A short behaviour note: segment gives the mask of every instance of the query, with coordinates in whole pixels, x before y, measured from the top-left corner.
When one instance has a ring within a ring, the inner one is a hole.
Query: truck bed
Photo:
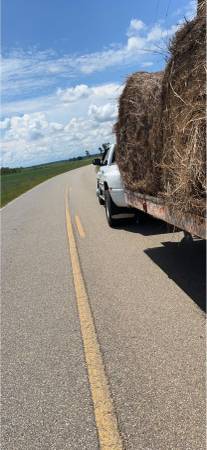
[[[172,213],[161,198],[154,197],[127,190],[125,190],[125,197],[128,205],[132,207],[140,210],[154,217],[162,220],[176,227],[193,235],[197,236],[201,238],[206,239],[206,217],[199,216],[194,214],[188,214],[176,215],[174,212]]]

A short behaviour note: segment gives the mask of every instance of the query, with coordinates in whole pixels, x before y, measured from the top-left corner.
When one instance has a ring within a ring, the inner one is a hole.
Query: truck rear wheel
[[[105,203],[105,201],[99,196],[98,195],[98,200],[100,205],[104,205]]]
[[[105,193],[105,209],[107,221],[110,227],[113,227],[115,225],[116,221],[117,220],[112,217],[115,212],[114,204],[111,198],[110,194],[108,190],[106,190]]]

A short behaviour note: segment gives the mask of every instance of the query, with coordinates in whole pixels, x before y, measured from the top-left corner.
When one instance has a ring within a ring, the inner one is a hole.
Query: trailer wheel
[[[184,236],[181,241],[180,244],[184,246],[187,246],[192,244],[193,242],[193,237],[189,232],[183,231],[184,232]]]
[[[117,220],[112,217],[115,212],[114,209],[114,205],[109,192],[107,189],[105,192],[105,209],[107,221],[110,227],[113,227],[115,224]]]

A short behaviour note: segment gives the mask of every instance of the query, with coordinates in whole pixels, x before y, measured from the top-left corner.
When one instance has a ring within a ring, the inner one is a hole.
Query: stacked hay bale
[[[118,121],[114,128],[116,134],[117,146],[116,158],[118,163],[124,184],[128,189],[152,195],[156,195],[160,188],[160,170],[159,166],[161,155],[161,129],[160,125],[161,121],[161,90],[163,74],[161,72],[155,73],[138,72],[129,77],[119,101],[119,108]]]
[[[198,14],[196,18],[179,29],[171,43],[170,48],[171,56],[164,73],[162,89],[162,98],[163,108],[162,117],[163,139],[163,153],[161,165],[165,200],[170,208],[178,213],[189,212],[203,214],[205,209],[206,179],[206,168],[205,109],[206,103],[205,99],[206,77],[205,59],[206,53],[205,38],[206,34],[205,3],[201,1],[198,5]]]
[[[117,144],[117,160],[125,187],[130,190],[151,195],[163,196],[168,206],[178,214],[185,212],[203,214],[205,209],[206,179],[206,152],[205,129],[205,86],[206,80],[205,57],[205,35],[206,31],[205,4],[204,0],[199,0],[196,18],[182,26],[177,32],[170,46],[171,55],[164,73],[150,73],[138,72],[129,77],[119,101],[119,110],[118,121],[114,128]]]

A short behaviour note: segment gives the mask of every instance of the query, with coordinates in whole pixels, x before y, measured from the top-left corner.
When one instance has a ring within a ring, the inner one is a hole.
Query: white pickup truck
[[[115,154],[116,146],[112,145],[105,151],[101,159],[94,159],[93,164],[100,167],[97,173],[97,188],[96,192],[100,204],[105,204],[106,215],[109,225],[113,226],[117,223],[117,219],[129,217],[141,221],[145,214],[152,216],[169,224],[176,228],[184,231],[184,234],[187,239],[194,235],[206,240],[206,216],[199,216],[193,213],[177,214],[168,208],[168,207],[164,202],[163,198],[150,196],[142,193],[128,190],[123,187],[121,176],[115,160]]]
[[[115,160],[115,145],[111,145],[103,154],[101,158],[97,158],[93,160],[93,164],[100,167],[98,171],[96,176],[97,184],[96,194],[100,204],[105,206],[106,215],[109,226],[114,226],[117,222],[118,219],[129,218],[135,218],[135,212],[132,208],[127,205],[124,194],[124,190],[121,177],[120,172]]]

